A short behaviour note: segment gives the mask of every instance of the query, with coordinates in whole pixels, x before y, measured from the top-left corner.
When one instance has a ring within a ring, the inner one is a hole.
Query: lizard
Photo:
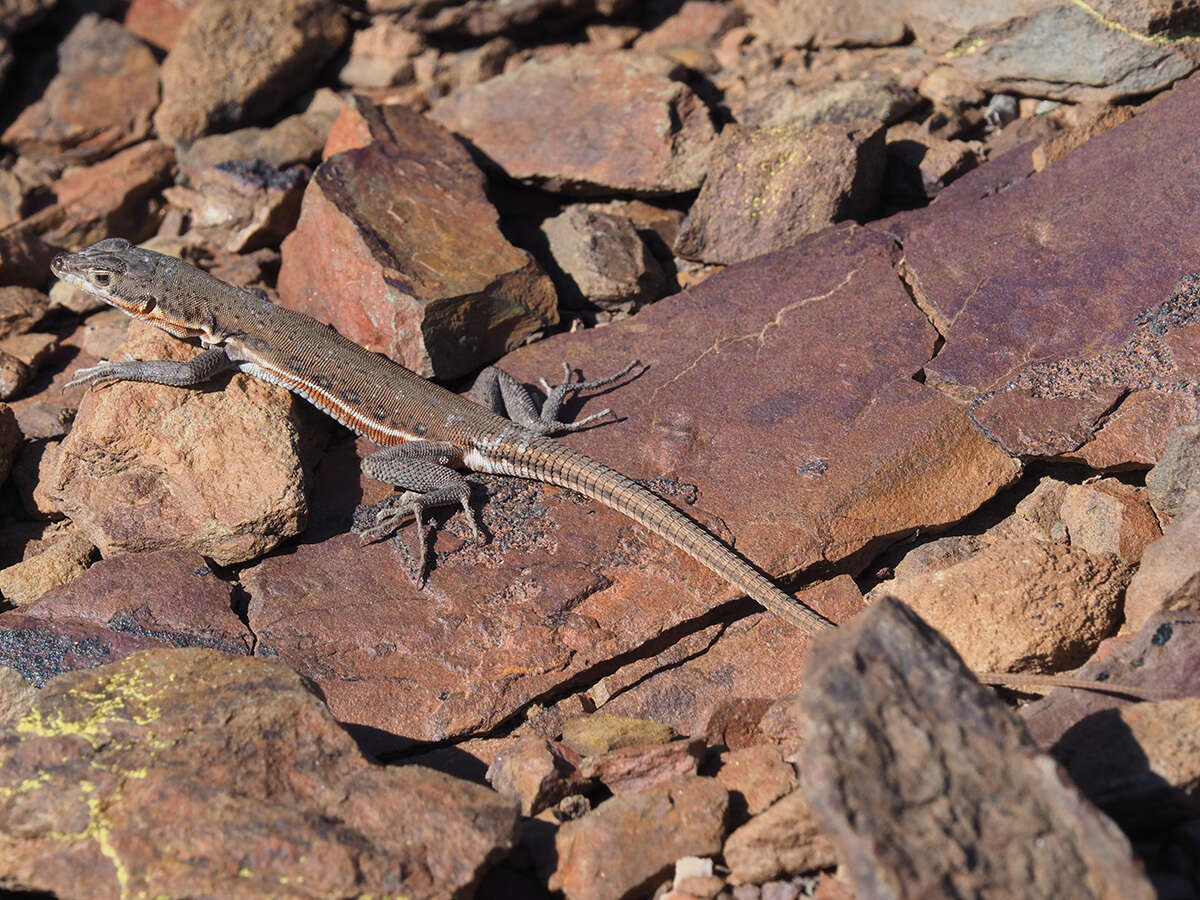
[[[752,563],[676,507],[623,474],[555,440],[554,436],[579,430],[612,413],[606,409],[571,422],[559,421],[563,403],[570,395],[612,384],[633,370],[636,360],[614,375],[589,381],[575,380],[565,363],[563,383],[553,387],[541,380],[546,397],[540,408],[525,385],[497,366],[484,368],[467,397],[459,395],[344,337],[332,327],[305,314],[271,302],[264,293],[231,285],[181,260],[132,245],[122,238],[107,238],[74,253],[58,254],[50,264],[54,276],[175,337],[199,342],[202,352],[187,361],[144,360],[106,361],[76,371],[69,384],[96,387],[120,381],[138,381],[184,388],[199,385],[232,368],[289,389],[357,434],[369,438],[383,448],[362,458],[364,474],[402,489],[391,504],[378,512],[376,524],[360,533],[364,542],[390,537],[412,516],[419,539],[418,569],[424,573],[427,539],[424,515],[431,508],[459,505],[476,540],[482,541],[470,501],[470,484],[460,470],[516,476],[572,490],[623,514],[692,557],[778,617],[812,634],[831,628],[834,623],[785,592]]]

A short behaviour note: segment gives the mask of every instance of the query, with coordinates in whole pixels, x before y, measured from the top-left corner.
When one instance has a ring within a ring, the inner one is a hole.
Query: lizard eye
[[[102,272],[93,275],[93,280],[95,284],[101,287],[105,287],[109,285],[112,277],[110,273]]]

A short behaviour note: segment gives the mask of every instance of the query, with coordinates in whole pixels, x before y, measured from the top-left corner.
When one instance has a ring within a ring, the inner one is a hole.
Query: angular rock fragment
[[[322,432],[314,416],[300,423],[299,401],[284,389],[238,373],[218,390],[202,392],[127,381],[89,392],[82,400],[76,423],[59,450],[57,471],[49,489],[55,502],[107,556],[119,552],[165,549],[192,549],[224,565],[255,558],[301,530],[307,514],[302,457],[307,457]],[[123,351],[138,359],[186,359],[196,352],[152,326],[135,323]]]
[[[397,23],[384,19],[374,20],[368,27],[355,32],[347,62],[338,72],[338,78],[344,84],[357,88],[379,88],[407,82],[414,77],[413,58],[425,49],[425,43],[421,35]]]
[[[305,193],[299,224],[283,245],[283,258],[278,285],[282,303],[335,326],[342,334],[427,376],[454,377],[472,371],[521,343],[530,332],[557,320],[552,285],[528,254],[507,242],[497,225],[498,215],[486,197],[484,177],[449,133],[428,119],[401,107],[371,108],[364,126],[373,139],[369,144],[330,156],[317,169]]]
[[[1150,502],[1159,515],[1170,518],[1180,515],[1189,499],[1200,497],[1200,423],[1180,426],[1173,430],[1168,440],[1162,457],[1146,475],[1146,488]]]
[[[162,102],[153,119],[158,134],[166,140],[193,140],[210,131],[227,131],[267,117],[285,101],[303,90],[327,60],[342,46],[348,36],[348,25],[338,5],[330,0],[268,0],[247,4],[231,0],[205,0],[187,17],[162,67]],[[211,48],[220,46],[222,53],[214,54]]]
[[[0,138],[23,154],[53,159],[57,162],[88,162],[106,157],[117,150],[148,137],[151,116],[158,102],[158,66],[151,51],[118,23],[91,13],[84,15],[58,47],[59,71],[38,101],[26,107]]]
[[[561,890],[569,900],[616,900],[645,893],[669,875],[675,860],[685,856],[708,856],[720,850],[728,799],[726,790],[714,779],[693,776],[676,780],[644,792],[627,793],[614,796],[583,817],[563,824],[556,835],[558,866],[550,881],[551,890]]]
[[[189,181],[196,181],[208,170],[221,164],[237,161],[256,167],[264,165],[280,170],[286,170],[298,165],[314,165],[319,159],[327,128],[314,116],[299,114],[285,118],[269,128],[248,127],[224,134],[207,135],[192,143],[179,156],[180,173]]]
[[[0,401],[12,399],[21,393],[32,377],[32,372],[27,364],[13,355],[0,349]]]
[[[707,0],[684,0],[677,10],[652,29],[644,32],[634,43],[634,50],[666,52],[673,48],[714,44],[730,29],[742,24],[744,20],[744,13],[737,5]]]
[[[0,230],[0,284],[7,286],[19,285],[41,289],[45,286],[49,264],[54,252],[28,221]]]
[[[518,33],[532,29],[539,34],[561,31],[589,17],[610,17],[630,4],[630,0],[524,0],[518,3],[496,3],[491,0],[459,0],[446,4],[415,4],[408,0],[368,0],[368,10],[378,12],[401,12],[401,23],[423,33],[464,37],[483,38],[502,33]]]
[[[517,814],[511,803],[484,788],[417,766],[387,769],[370,764],[299,676],[277,664],[198,649],[145,652],[101,669],[67,674],[44,687],[0,739],[0,783],[8,799],[0,813],[0,846],[7,862],[0,883],[9,888],[53,892],[61,896],[99,896],[162,892],[184,895],[286,897],[388,895],[428,898],[471,894],[483,871],[513,845]]]
[[[17,606],[28,607],[49,591],[71,582],[84,572],[96,556],[96,549],[90,540],[76,532],[72,532],[40,552],[0,571],[0,596],[6,602]]]
[[[575,776],[575,764],[579,759],[566,748],[534,736],[518,738],[499,753],[488,768],[486,778],[499,794],[518,800],[522,816],[532,816],[553,806],[563,798],[581,787],[583,780]]]
[[[724,752],[719,756],[720,766],[714,776],[730,791],[731,809],[737,816],[739,826],[747,817],[758,815],[796,787],[797,775],[794,767],[784,760],[782,750],[775,744],[763,743]]]
[[[49,300],[45,294],[34,288],[13,285],[0,287],[0,338],[29,331],[43,316],[48,308]]]
[[[1137,564],[1146,546],[1159,537],[1161,533],[1156,517],[1146,498],[1146,491],[1126,484],[1114,478],[1107,478],[1068,487],[1061,504],[1061,513],[1071,544],[1093,555],[1114,554],[1127,563]]]
[[[900,42],[906,34],[904,11],[908,7],[880,0],[844,0],[837,2],[806,0],[742,0],[742,5],[748,12],[750,28],[762,39],[781,46],[805,47],[810,45],[823,46],[881,46]]]
[[[124,25],[133,34],[150,44],[168,52],[173,46],[186,18],[202,0],[131,0],[124,16]]]
[[[22,435],[15,415],[12,409],[8,404],[0,403],[0,486],[6,481],[22,439]]]
[[[804,697],[808,713],[808,734],[800,769],[803,789],[860,896],[920,897],[944,891],[1046,896],[1151,898],[1155,893],[1134,860],[1127,840],[1108,819],[1091,807],[1035,744],[1003,702],[977,683],[948,644],[896,600],[883,600],[852,624],[828,635],[810,657]]]
[[[748,86],[746,92],[733,100],[732,111],[737,122],[745,128],[810,127],[826,123],[849,124],[861,119],[868,119],[887,124],[897,121],[917,106],[920,100],[916,92],[893,82],[880,79],[860,78],[829,83],[795,83],[772,80],[757,81]]]
[[[626,747],[653,744],[664,744],[674,739],[677,735],[670,726],[658,722],[615,715],[602,711],[564,722],[562,738],[564,744],[583,756],[598,756]]]
[[[1200,527],[1200,502],[1192,502],[1168,525],[1161,538],[1147,546],[1141,558],[1141,564],[1132,579],[1126,592],[1125,613],[1126,631],[1137,631],[1158,611],[1200,610]]]
[[[837,860],[834,848],[819,826],[810,804],[801,790],[796,788],[732,832],[725,841],[723,854],[731,872],[729,878],[732,884],[761,883],[833,866]]]
[[[624,51],[603,55],[574,50],[547,62],[533,60],[507,73],[437,101],[429,113],[446,127],[464,136],[486,159],[511,177],[552,191],[579,194],[626,192],[649,196],[673,194],[695,189],[703,181],[715,132],[706,106],[681,79],[682,69],[657,54]],[[622,121],[620,130],[607,127],[606,122]]]
[[[669,783],[682,777],[696,775],[699,764],[705,753],[705,742],[698,740],[678,740],[669,742],[621,747],[600,755],[587,757],[580,762],[578,769],[580,777],[594,780],[602,784],[614,794],[646,790]]]
[[[791,126],[751,130],[728,126],[720,137],[709,174],[676,239],[675,251],[685,258],[727,265],[795,244],[802,237],[843,219],[868,219],[878,205],[885,165],[884,132],[879,123],[862,120],[845,125]]]

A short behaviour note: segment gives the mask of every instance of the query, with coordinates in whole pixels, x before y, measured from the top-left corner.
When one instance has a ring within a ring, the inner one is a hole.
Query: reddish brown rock
[[[1191,498],[1200,497],[1200,423],[1180,426],[1171,433],[1162,456],[1146,476],[1146,487],[1149,501],[1159,515],[1170,518],[1180,515]]]
[[[7,286],[19,285],[41,289],[45,286],[49,264],[54,251],[39,235],[29,221],[0,230],[0,284]]]
[[[16,611],[0,612],[0,665],[14,668],[29,682],[39,687],[58,675],[80,669],[88,669],[121,659],[134,652],[163,646],[152,638],[114,632],[102,626],[80,622],[67,621],[53,622]]]
[[[124,26],[133,34],[145,41],[163,50],[169,51],[173,46],[188,15],[199,4],[201,0],[131,0],[124,15]]]
[[[264,165],[279,170],[287,170],[294,166],[316,164],[325,141],[325,126],[316,116],[298,114],[287,117],[269,128],[243,128],[229,133],[205,136],[190,144],[180,156],[179,162],[181,173],[189,183],[199,182],[212,168],[235,161],[250,164],[252,169],[261,169]]]
[[[153,119],[158,134],[166,140],[193,140],[210,131],[226,131],[267,117],[286,100],[302,91],[348,36],[348,26],[337,4],[326,0],[270,0],[245,5],[234,0],[204,0],[186,19],[162,67],[162,102]],[[216,46],[223,48],[220,54],[211,53]]]
[[[797,775],[794,767],[784,760],[782,751],[777,745],[764,743],[723,752],[719,758],[719,768],[714,776],[730,791],[731,806],[737,810],[739,819],[758,815],[796,787]]]
[[[498,754],[487,769],[486,779],[498,793],[518,801],[522,816],[532,816],[553,806],[570,793],[577,791],[581,786],[581,780],[574,775],[578,757],[566,748],[534,736],[527,736],[512,741]]]
[[[804,794],[798,789],[790,792],[731,833],[725,842],[723,854],[730,871],[729,879],[732,884],[761,883],[835,865],[837,859],[833,845],[823,833]]]
[[[0,139],[23,154],[62,161],[85,162],[103,158],[149,136],[150,117],[158,103],[158,66],[151,51],[119,24],[91,13],[84,15],[58,47],[59,70],[39,100],[25,108]]]
[[[48,296],[35,288],[15,286],[0,286],[0,339],[13,334],[20,334],[31,330],[46,313],[49,302]]]
[[[884,45],[902,42],[906,34],[904,8],[879,0],[852,0],[848,2],[830,2],[826,0],[743,0],[742,4],[748,12],[750,26],[762,39],[783,46],[845,46]]]
[[[713,779],[690,776],[647,791],[622,794],[607,800],[586,816],[563,824],[556,835],[558,866],[550,881],[551,890],[561,890],[569,900],[613,900],[647,893],[668,876],[676,859],[686,856],[706,856],[719,852],[728,798],[725,789]]]
[[[857,77],[847,81],[795,83],[777,79],[753,79],[743,93],[734,95],[731,101],[731,110],[738,123],[749,129],[787,127],[798,129],[829,123],[848,125],[860,119],[869,119],[879,123],[896,122],[917,106],[921,100],[915,91],[889,80]]]
[[[716,43],[728,30],[742,24],[745,15],[738,6],[709,0],[684,0],[677,10],[652,29],[643,33],[634,43],[635,50],[652,51],[661,51],[690,45],[699,46]]]
[[[605,54],[573,51],[546,62],[533,59],[515,70],[435,102],[430,115],[467,139],[486,157],[509,176],[554,191],[574,193],[630,192],[645,195],[673,194],[694,189],[703,181],[714,132],[707,108],[681,79],[682,69],[659,55],[627,51]],[[601,124],[621,120],[620,130]],[[521,129],[511,128],[512,121],[522,121]],[[557,140],[544,140],[546,134],[557,134]]]
[[[0,571],[0,594],[5,602],[18,606],[28,607],[50,590],[72,582],[85,571],[96,555],[96,549],[92,542],[78,533],[70,533],[62,539],[54,542],[44,550]]]
[[[883,190],[892,203],[911,204],[928,200],[939,194],[945,186],[979,163],[983,155],[983,145],[976,141],[949,140],[930,135],[923,131],[923,126],[908,120],[887,130],[887,175]]]
[[[59,348],[58,340],[55,335],[42,332],[28,332],[26,333],[0,338],[0,350],[16,358],[29,367],[31,374],[35,374],[43,368],[57,352]]]
[[[36,689],[26,681],[16,670],[0,666],[0,728],[10,727],[26,712],[36,696]]]
[[[808,733],[801,768],[801,785],[859,896],[923,897],[952,885],[955,892],[1092,897],[1151,897],[1155,894],[1134,860],[1127,839],[1079,795],[1048,757],[1040,752],[1012,712],[993,694],[977,684],[950,646],[899,602],[883,600],[855,622],[823,638],[810,659],[804,698],[808,713]]]
[[[0,349],[0,401],[9,400],[19,395],[30,381],[32,373],[28,365],[13,355]]]
[[[107,556],[120,552],[166,549],[192,549],[224,565],[255,558],[302,529],[307,512],[301,457],[313,452],[322,432],[315,415],[300,419],[299,402],[288,391],[247,375],[236,374],[214,391],[194,391],[126,381],[86,393],[74,426],[59,450],[57,470],[49,489],[55,502]],[[136,359],[186,359],[196,351],[152,326],[135,324],[123,351]]]
[[[181,895],[305,897],[398,894],[423,899],[471,893],[484,870],[513,845],[516,809],[489,790],[418,766],[387,769],[369,764],[298,675],[277,664],[196,649],[146,652],[102,669],[65,675],[42,689],[24,714],[2,734],[0,776],[8,800],[0,814],[0,847],[7,862],[0,886],[71,896],[114,897],[152,891]]]
[[[699,740],[679,740],[670,742],[621,747],[597,756],[589,756],[579,763],[579,776],[598,781],[615,794],[648,790],[655,787],[666,785],[683,777],[696,775],[700,761],[706,752],[704,742]]]
[[[630,4],[630,0],[532,0],[528,2],[499,4],[486,0],[466,0],[444,5],[415,4],[408,0],[368,0],[367,9],[373,12],[402,12],[402,23],[424,33],[446,33],[447,37],[489,37],[501,33],[533,30],[539,34],[561,31],[589,17],[609,17]]]
[[[677,237],[674,250],[683,257],[714,263],[733,263],[792,245],[802,236],[819,231],[837,220],[870,218],[878,204],[885,163],[884,131],[878,123],[861,120],[847,125],[785,126],[750,131],[727,125],[715,149],[713,166]]]
[[[370,109],[367,127],[375,141],[366,146],[332,155],[316,170],[305,194],[299,225],[283,244],[283,260],[278,283],[282,303],[334,325],[342,334],[425,375],[452,377],[471,372],[521,343],[533,331],[557,320],[553,288],[528,253],[509,244],[498,227],[498,214],[486,197],[484,177],[448,131],[401,106]]]
[[[1154,512],[1147,499],[1145,489],[1133,487],[1112,477],[1066,488],[1061,507],[1061,518],[1067,529],[1071,544],[1093,555],[1113,554],[1134,565],[1140,560],[1145,547],[1160,536],[1161,532]]]
[[[390,20],[377,18],[367,27],[354,33],[348,60],[338,73],[339,80],[344,84],[358,88],[379,88],[407,82],[414,77],[413,58],[425,49],[425,42],[420,34]]]
[[[1126,631],[1138,631],[1157,611],[1200,610],[1200,555],[1196,552],[1200,544],[1200,503],[1194,503],[1169,524],[1161,538],[1148,546],[1126,592],[1125,613]]]

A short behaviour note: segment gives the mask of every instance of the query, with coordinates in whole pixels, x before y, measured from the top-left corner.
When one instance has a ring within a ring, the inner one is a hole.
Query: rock
[[[69,533],[66,537],[53,543],[45,550],[0,571],[0,593],[5,601],[17,606],[28,607],[50,590],[70,583],[83,573],[96,556],[96,549],[90,540],[78,533]]]
[[[806,83],[796,84],[774,80],[759,81],[750,85],[744,95],[734,101],[732,111],[737,122],[747,129],[786,127],[803,128],[829,123],[849,125],[861,119],[868,119],[885,124],[897,121],[914,109],[920,101],[919,95],[913,90],[883,79],[857,78],[851,80],[826,83]]]
[[[567,721],[563,726],[562,742],[582,756],[599,756],[622,748],[651,744],[664,744],[674,740],[676,733],[670,726],[661,723],[618,716],[601,711]]]
[[[629,193],[646,196],[674,194],[698,188],[704,177],[715,132],[706,106],[681,79],[683,69],[659,55],[632,51],[598,54],[577,50],[545,62],[533,59],[514,70],[436,101],[430,112],[434,119],[468,139],[481,154],[511,177],[556,192],[576,194]],[[617,119],[623,123],[619,130],[596,126]],[[522,121],[523,128],[512,129],[512,121]],[[557,140],[543,140],[545,134],[557,134]]]
[[[83,316],[105,309],[112,309],[100,298],[81,289],[61,281],[55,281],[49,291],[50,308],[66,310],[79,316]]]
[[[16,358],[29,367],[30,373],[35,374],[42,369],[59,349],[58,339],[55,335],[41,332],[28,332],[21,334],[13,335],[0,339],[0,350]]]
[[[508,243],[497,225],[498,215],[486,197],[484,177],[449,132],[413,111],[394,107],[369,107],[363,114],[372,143],[329,156],[317,169],[305,193],[299,224],[283,245],[283,259],[278,283],[282,303],[334,325],[345,337],[379,351],[423,375],[454,377],[474,370],[521,343],[533,331],[557,320],[552,285],[528,254]]]
[[[1135,114],[1135,108],[1128,106],[1114,106],[1104,103],[1082,103],[1072,109],[1079,111],[1068,119],[1064,116],[1067,125],[1066,129],[1046,140],[1033,151],[1034,168],[1039,171],[1063,158],[1090,139],[1132,118]]]
[[[800,770],[802,788],[860,896],[918,897],[940,892],[949,883],[957,892],[1092,897],[1151,897],[1155,894],[1133,858],[1127,838],[1080,796],[999,698],[975,682],[954,649],[899,602],[886,598],[853,623],[822,638],[809,658],[804,697],[809,726]]]
[[[760,883],[835,865],[837,858],[833,846],[823,833],[804,794],[798,789],[790,792],[731,833],[725,842],[723,854],[730,871],[729,879],[733,884]]]
[[[518,801],[522,816],[533,816],[553,806],[570,793],[576,792],[580,786],[579,778],[572,778],[578,758],[561,746],[534,736],[527,736],[516,740],[498,754],[487,770],[487,780],[498,793]]]
[[[1146,490],[1129,486],[1113,477],[1067,487],[1061,507],[1062,519],[1067,528],[1071,544],[1095,556],[1114,554],[1127,563],[1135,564],[1141,559],[1144,548],[1161,535],[1156,517],[1146,498]]]
[[[231,0],[203,0],[187,18],[162,66],[162,102],[153,119],[159,135],[168,140],[193,140],[209,132],[231,130],[269,116],[287,100],[302,91],[348,37],[348,25],[338,5],[328,0],[271,0],[247,5]],[[211,48],[221,46],[223,53],[214,56]]]
[[[209,245],[219,247],[231,253],[247,252],[279,244],[295,227],[307,179],[307,171],[298,166],[282,172],[260,159],[249,163],[235,159],[192,174],[190,187],[176,186],[165,189],[164,195],[173,205],[187,211],[192,229]]]
[[[425,42],[420,34],[394,22],[384,19],[376,19],[367,27],[354,33],[348,61],[338,72],[338,79],[344,84],[358,88],[381,88],[410,81],[414,76],[413,59],[425,49]]]
[[[1200,805],[1200,720],[1200,697],[1183,698],[1135,704],[1098,712],[1081,720],[1058,741],[1052,752],[1084,795],[1131,834],[1160,833],[1179,821],[1194,818]]]
[[[451,90],[457,90],[481,83],[501,74],[509,60],[513,58],[518,51],[517,45],[511,40],[505,37],[496,37],[479,46],[455,55],[450,62],[445,76]]]
[[[1125,602],[1125,631],[1138,631],[1159,611],[1200,610],[1200,560],[1196,551],[1200,541],[1200,503],[1193,503],[1168,525],[1162,537],[1145,548],[1140,566],[1127,587]]]
[[[225,565],[256,558],[302,529],[306,515],[302,458],[312,452],[321,432],[313,417],[301,423],[298,403],[288,391],[247,375],[235,374],[220,390],[194,391],[125,381],[85,394],[73,430],[62,443],[50,492],[55,502],[107,556],[120,552],[189,548]],[[136,323],[123,350],[136,359],[187,359],[195,351],[152,326]]]
[[[1159,515],[1170,519],[1182,514],[1187,497],[1200,494],[1200,424],[1180,425],[1171,432],[1162,457],[1146,475],[1146,487],[1149,501]]]
[[[0,31],[15,34],[25,30],[37,24],[48,16],[56,6],[59,0],[6,0],[0,8]]]
[[[47,311],[49,299],[42,291],[32,288],[13,285],[0,287],[0,338],[29,331],[40,321]]]
[[[642,33],[634,43],[634,49],[641,51],[667,51],[673,48],[691,46],[704,46],[714,44],[730,29],[742,24],[745,16],[736,5],[708,0],[684,0],[675,12],[651,29]]]
[[[31,379],[32,375],[28,365],[10,353],[0,350],[0,401],[12,399],[21,393]]]
[[[161,643],[149,638],[114,632],[102,626],[74,621],[52,622],[17,611],[0,612],[0,665],[14,668],[31,684],[40,687],[56,676],[80,669],[88,669],[121,659],[136,651],[161,647]]]
[[[150,118],[158,102],[158,66],[150,50],[117,23],[90,12],[82,17],[58,47],[59,70],[38,101],[24,108],[0,139],[23,154],[66,162],[89,162],[107,157],[115,151],[145,139],[149,134]]]
[[[597,756],[588,756],[579,763],[579,773],[581,777],[598,781],[615,794],[643,791],[673,782],[683,777],[696,775],[699,764],[705,753],[704,741],[697,740],[678,740],[664,743],[625,746]]]
[[[18,425],[16,417],[12,409],[8,404],[0,403],[0,486],[5,483],[22,440],[22,434]]]
[[[0,728],[11,728],[27,710],[36,696],[36,688],[26,682],[19,672],[10,668],[0,667]]]
[[[248,655],[253,645],[252,636],[234,612],[231,586],[215,576],[203,558],[193,551],[165,551],[125,554],[98,562],[69,584],[50,590],[24,610],[27,614],[53,622],[65,620],[94,623],[116,632],[151,639],[166,645],[180,647],[200,646],[238,655]]]
[[[301,678],[279,664],[195,649],[146,652],[103,668],[64,675],[44,687],[18,722],[3,733],[2,783],[11,798],[0,814],[0,842],[6,857],[5,886],[77,897],[166,890],[184,895],[240,896],[253,894],[289,897],[397,893],[424,898],[471,893],[482,872],[514,843],[516,809],[489,790],[416,766],[389,769],[370,765]]]
[[[784,760],[781,749],[773,744],[758,744],[720,753],[720,766],[715,776],[730,792],[731,808],[739,820],[758,815],[796,787],[797,777],[794,767]]]
[[[561,304],[571,308],[631,309],[641,304],[658,299],[666,289],[666,276],[629,219],[592,210],[582,205],[571,205],[563,213],[543,221],[542,230],[560,275],[556,282]]]
[[[782,46],[880,46],[902,42],[906,34],[904,7],[876,0],[851,0],[847,2],[829,2],[825,0],[740,0],[747,11],[751,28],[761,39]]]
[[[28,209],[27,198],[28,190],[19,177],[7,169],[0,169],[0,229],[6,228],[19,222],[25,215]],[[0,37],[0,69],[3,69],[3,39]],[[0,72],[0,85],[3,80],[2,72]]]
[[[121,344],[127,339],[129,329],[133,320],[123,311],[106,305],[104,309],[87,317],[81,328],[80,343],[84,352],[96,358],[107,359],[113,358]]]
[[[173,47],[184,22],[193,9],[199,4],[201,0],[131,0],[124,14],[124,26],[134,35],[152,45],[168,52]]]
[[[683,257],[715,263],[733,263],[789,246],[801,237],[842,219],[869,219],[878,204],[885,163],[883,130],[878,124],[862,120],[849,125],[827,124],[811,128],[787,126],[749,131],[729,125],[721,135],[710,172],[677,237],[674,250]]]
[[[910,204],[930,200],[948,184],[979,163],[983,155],[983,145],[975,141],[947,140],[922,133],[922,126],[912,122],[903,122],[887,130],[887,174],[883,193],[894,203]]]
[[[18,424],[23,435],[27,438],[36,439],[59,438],[66,434],[74,418],[75,410],[69,407],[44,401],[35,401],[21,406],[17,411]]]
[[[611,900],[644,894],[669,875],[676,859],[685,856],[707,856],[719,852],[728,798],[725,789],[714,779],[689,776],[647,791],[621,794],[608,799],[584,817],[562,824],[555,839],[559,865],[550,881],[550,890],[561,890],[568,900]]]
[[[326,136],[312,116],[298,114],[285,118],[269,128],[247,127],[224,134],[209,135],[192,142],[179,157],[180,171],[193,186],[215,167],[232,162],[248,163],[251,171],[268,167],[282,171],[298,165],[311,165],[318,161]]]
[[[154,195],[174,177],[174,156],[168,145],[151,140],[133,146],[88,167],[70,169],[51,186],[57,204],[37,214],[37,220],[44,225],[46,241],[57,246],[81,247],[113,235],[121,235],[136,243],[153,233],[156,228],[160,207]],[[43,269],[41,283],[47,276]]]
[[[630,5],[629,0],[531,0],[527,2],[498,4],[485,0],[466,0],[444,5],[415,4],[408,0],[367,0],[368,12],[403,12],[402,23],[423,33],[476,38],[490,37],[500,33],[530,32],[541,35],[562,31],[590,17],[608,17]]]
[[[949,559],[947,565],[910,573],[897,569],[897,577],[872,591],[873,599],[892,594],[905,602],[945,636],[973,670],[989,672],[1017,671],[1054,672],[1074,668],[1087,660],[1102,639],[1115,632],[1121,620],[1121,599],[1132,570],[1112,554],[1093,555],[1077,547],[1042,541],[1013,542],[1000,540],[963,559]]]
[[[14,487],[26,512],[31,518],[50,521],[62,519],[63,514],[47,491],[58,463],[58,452],[62,441],[54,440],[31,440],[24,444],[13,470]],[[74,420],[74,410],[70,410],[69,422]]]
[[[0,285],[7,287],[17,285],[41,289],[45,285],[49,264],[54,252],[28,222],[23,223],[0,230]]]

